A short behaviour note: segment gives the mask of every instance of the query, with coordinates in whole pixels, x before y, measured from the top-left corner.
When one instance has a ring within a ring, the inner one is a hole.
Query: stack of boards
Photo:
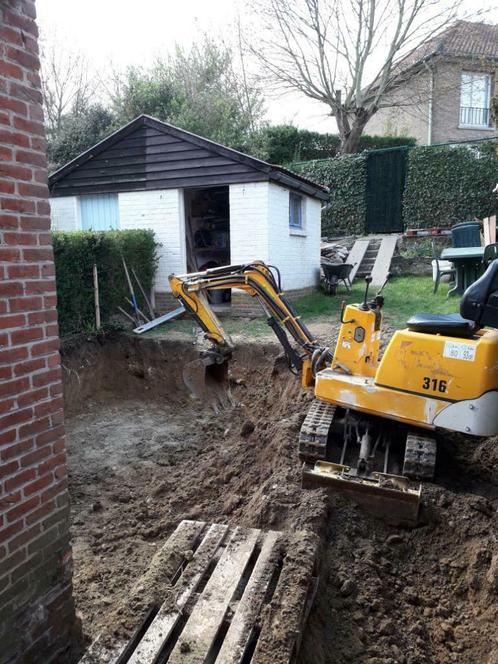
[[[316,572],[317,538],[307,531],[287,535],[274,531],[267,532],[199,521],[182,521],[160,551],[155,555],[150,568],[135,585],[133,595],[144,594],[139,615],[133,615],[135,633],[129,639],[107,634],[100,634],[79,664],[240,664],[286,664],[293,661],[299,649],[303,629],[316,592],[317,580]],[[152,604],[148,604],[149,590],[154,598]]]

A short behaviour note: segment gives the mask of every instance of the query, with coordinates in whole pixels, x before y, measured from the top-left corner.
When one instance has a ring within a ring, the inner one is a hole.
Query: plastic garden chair
[[[498,243],[487,244],[484,250],[483,258],[482,263],[482,272],[484,272],[492,261],[498,259]]]
[[[441,261],[440,254],[437,250],[435,241],[433,238],[432,242],[432,246],[433,264],[435,265],[436,271],[434,281],[434,288],[433,293],[435,294],[437,291],[440,283],[441,277],[446,275],[450,275],[450,278],[455,276],[455,269],[450,261],[442,260]]]
[[[457,248],[462,247],[474,247],[481,246],[480,226],[479,222],[467,221],[469,222],[463,222],[452,227],[451,231],[453,247]]]

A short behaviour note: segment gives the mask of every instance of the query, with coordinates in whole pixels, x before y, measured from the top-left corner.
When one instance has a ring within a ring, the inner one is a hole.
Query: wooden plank
[[[266,664],[271,661],[281,663],[294,661],[299,644],[299,638],[304,626],[310,594],[316,590],[314,572],[318,550],[319,538],[308,530],[289,534],[286,543],[286,550],[282,568],[276,588],[270,603],[264,613],[257,644],[251,660],[251,664]]]
[[[366,239],[360,239],[356,240],[352,248],[347,257],[345,262],[354,266],[350,274],[350,278],[351,284],[354,279],[364,257],[369,245],[370,240]]]
[[[162,569],[166,568],[166,572],[171,579],[184,559],[184,552],[193,548],[197,540],[206,526],[205,522],[199,521],[185,520],[180,523],[161,549],[155,555],[152,561],[160,559],[162,563]],[[93,643],[78,664],[114,664],[127,647],[127,643],[119,643],[111,648],[104,642],[100,635]],[[139,578],[134,587],[131,594],[135,593],[137,585],[146,587],[153,583],[156,572],[152,563],[145,575]],[[137,618],[140,623],[140,617]]]
[[[228,529],[227,525],[214,524],[209,529],[198,549],[174,587],[176,595],[176,610],[172,610],[170,602],[165,602],[162,606],[127,664],[141,664],[154,661],[177,623],[182,614],[182,610],[197,588],[208,566],[223,540]]]
[[[102,635],[99,635],[87,650],[83,657],[79,660],[79,664],[115,664],[126,648],[127,646],[127,642],[119,642],[111,647],[103,643]]]
[[[253,529],[244,530],[240,528],[236,528],[209,581],[195,606],[189,619],[169,659],[167,664],[199,664],[203,663],[211,648],[224,619],[227,609],[255,547],[260,531]]]
[[[148,588],[150,583],[154,583],[154,579],[158,572],[163,576],[165,572],[171,579],[184,560],[184,552],[194,548],[196,542],[206,527],[206,523],[201,521],[182,520],[173,533],[158,552],[155,553],[150,566],[146,573],[138,579],[132,590],[133,595],[137,586]],[[161,560],[161,570],[157,569],[156,561]]]
[[[233,617],[219,653],[216,660],[216,664],[238,664],[242,659],[253,631],[258,617],[262,609],[267,591],[278,561],[280,532],[270,531],[266,536],[259,557]]]
[[[130,176],[147,174],[151,179],[155,178],[173,177],[177,175],[183,175],[186,170],[190,172],[192,169],[223,168],[230,172],[230,169],[240,173],[241,166],[235,162],[229,162],[225,159],[221,157],[211,157],[169,161],[166,157],[159,163],[155,163],[143,160],[140,164],[128,164],[127,160],[123,159],[119,165],[109,165],[105,163],[98,163],[92,162],[92,168],[81,168],[77,178],[71,178],[72,184],[85,180],[99,178],[104,179],[119,176]]]
[[[190,178],[188,177],[150,181],[142,177],[138,180],[132,180],[122,182],[110,181],[102,182],[96,179],[90,183],[75,185],[64,180],[57,184],[52,193],[56,196],[79,195],[87,193],[93,194],[111,192],[121,192],[141,190],[153,190],[203,186],[225,186],[232,183],[268,181],[268,177],[265,173],[248,173],[230,174],[221,176],[205,175],[200,174]]]
[[[400,235],[391,235],[383,237],[371,274],[373,286],[380,286],[384,283],[390,268],[391,261]]]

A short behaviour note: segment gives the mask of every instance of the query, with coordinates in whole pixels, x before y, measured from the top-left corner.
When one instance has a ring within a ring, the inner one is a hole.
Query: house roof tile
[[[459,20],[435,37],[422,45],[400,62],[398,68],[404,70],[430,57],[437,55],[448,56],[498,59],[498,25]]]

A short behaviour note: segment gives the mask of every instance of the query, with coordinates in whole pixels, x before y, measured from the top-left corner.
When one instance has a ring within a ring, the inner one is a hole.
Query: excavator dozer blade
[[[313,467],[304,465],[302,476],[302,486],[307,489],[318,488],[326,488],[343,493],[360,505],[392,525],[403,525],[412,526],[416,524],[418,520],[421,497],[421,485],[414,489],[405,477],[380,473],[372,473],[369,478],[358,477],[349,467],[323,461],[317,461]]]
[[[228,378],[228,358],[221,359],[219,356],[211,355],[204,355],[186,364],[183,369],[183,381],[193,398],[199,399],[208,403],[217,411],[225,406],[230,402]]]

